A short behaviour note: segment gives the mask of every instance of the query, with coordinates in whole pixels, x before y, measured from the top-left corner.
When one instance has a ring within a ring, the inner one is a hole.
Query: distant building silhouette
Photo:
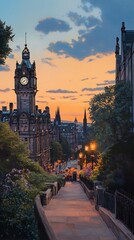
[[[83,126],[83,135],[86,139],[87,133],[87,122],[86,109],[84,111]]]
[[[60,110],[58,106],[56,113],[55,113],[54,126],[58,126],[61,125],[61,121]]]

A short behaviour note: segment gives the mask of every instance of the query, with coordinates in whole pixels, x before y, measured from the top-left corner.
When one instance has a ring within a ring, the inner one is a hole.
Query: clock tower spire
[[[14,76],[15,82],[15,92],[17,96],[17,109],[19,113],[25,112],[29,114],[34,113],[35,113],[35,98],[37,91],[37,87],[36,68],[35,63],[34,61],[31,65],[30,58],[30,53],[26,43],[26,38],[25,41],[25,46],[22,52],[22,60],[20,64],[18,62],[16,63],[15,78]]]

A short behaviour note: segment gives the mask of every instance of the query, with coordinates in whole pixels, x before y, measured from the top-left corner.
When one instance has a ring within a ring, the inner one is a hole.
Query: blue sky
[[[1,20],[6,22],[6,24],[11,26],[15,35],[14,40],[10,45],[13,50],[5,66],[0,66],[0,80],[7,77],[7,72],[13,71],[13,63],[15,69],[15,62],[21,60],[21,51],[23,50],[25,41],[25,31],[27,34],[27,43],[33,60],[37,61],[38,71],[40,73],[44,67],[45,87],[42,93],[41,84],[39,84],[40,95],[36,101],[41,102],[40,97],[44,98],[44,103],[52,105],[56,100],[58,105],[60,105],[60,98],[67,102],[71,98],[73,102],[82,104],[81,109],[88,106],[83,103],[88,102],[88,98],[84,99],[79,97],[84,93],[92,96],[94,91],[102,91],[107,84],[114,84],[114,64],[112,68],[106,63],[105,67],[104,73],[100,72],[100,80],[96,74],[96,69],[94,70],[94,74],[90,74],[90,66],[96,66],[92,64],[95,62],[100,65],[105,63],[101,62],[100,61],[112,54],[114,54],[115,46],[115,40],[118,35],[120,39],[120,31],[122,22],[124,21],[127,29],[134,29],[134,16],[133,12],[134,8],[134,0],[113,0],[111,1],[105,0],[28,0],[28,1],[24,0],[6,0],[1,1],[0,14]],[[83,69],[79,78],[77,76],[78,86],[80,82],[82,85],[77,90],[77,85],[75,80],[76,76],[75,71],[65,81],[65,83],[62,87],[62,82],[70,69],[69,62],[75,64],[76,62],[76,72],[78,66],[82,66]],[[0,91],[2,92],[10,86],[6,86],[0,83]],[[50,79],[52,70],[56,75],[56,84],[54,79]],[[76,114],[70,113],[74,118],[74,115],[80,115],[77,110]],[[65,71],[61,70],[62,61]],[[7,95],[3,95],[0,99],[3,103],[3,97]],[[60,93],[60,97],[58,98],[56,93]],[[94,68],[100,69],[98,65]],[[84,62],[86,63],[84,68]]]

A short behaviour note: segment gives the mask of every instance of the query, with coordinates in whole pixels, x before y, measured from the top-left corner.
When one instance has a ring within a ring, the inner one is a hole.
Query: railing
[[[108,192],[101,186],[96,186],[94,190],[95,204],[96,209],[98,210],[99,208],[99,206],[101,206],[105,208],[116,215],[114,216],[119,220],[134,234],[134,200],[131,195],[127,196],[126,197],[126,193],[121,193],[117,191],[113,194],[109,192]],[[83,183],[90,189],[91,185],[87,183],[88,180],[83,179],[85,178],[80,178]]]
[[[35,214],[37,221],[38,225],[39,239],[42,240],[57,240],[53,231],[50,225],[49,224],[44,212],[44,210],[41,203],[40,196],[36,196],[35,201]]]
[[[129,198],[121,193],[117,191],[115,196],[117,197],[115,197],[116,207],[115,212],[116,218],[122,222],[123,222],[123,224],[127,226],[130,231],[134,234],[134,200]]]
[[[107,209],[113,213],[115,213],[115,195],[111,193],[104,191],[104,198],[103,207]]]
[[[86,185],[89,190],[93,190],[94,186],[92,181],[90,181],[87,179],[81,176],[80,175],[80,180]]]

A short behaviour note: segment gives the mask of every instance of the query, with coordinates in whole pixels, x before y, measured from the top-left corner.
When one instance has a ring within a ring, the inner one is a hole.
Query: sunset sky
[[[123,20],[127,29],[134,29],[134,0],[114,0],[110,1],[106,0],[20,0],[5,0],[0,2],[0,19],[12,28],[15,35],[14,41],[9,43],[13,51],[6,60],[5,66],[0,66],[0,106],[8,106],[10,101],[14,103],[14,108],[16,108],[16,96],[14,90],[14,73],[17,61],[21,64],[22,55],[21,55],[25,42],[25,31],[27,34],[27,43],[30,53],[30,59],[31,63],[35,60],[36,64],[38,84],[38,92],[36,96],[36,104],[43,110],[46,106],[50,107],[51,118],[55,117],[55,111],[59,106],[62,120],[69,120],[73,121],[76,117],[79,122],[83,121],[84,109],[88,109],[89,105],[89,101],[94,95],[103,91],[105,86],[114,84],[115,74],[115,40],[117,36],[120,38],[120,31]]]

